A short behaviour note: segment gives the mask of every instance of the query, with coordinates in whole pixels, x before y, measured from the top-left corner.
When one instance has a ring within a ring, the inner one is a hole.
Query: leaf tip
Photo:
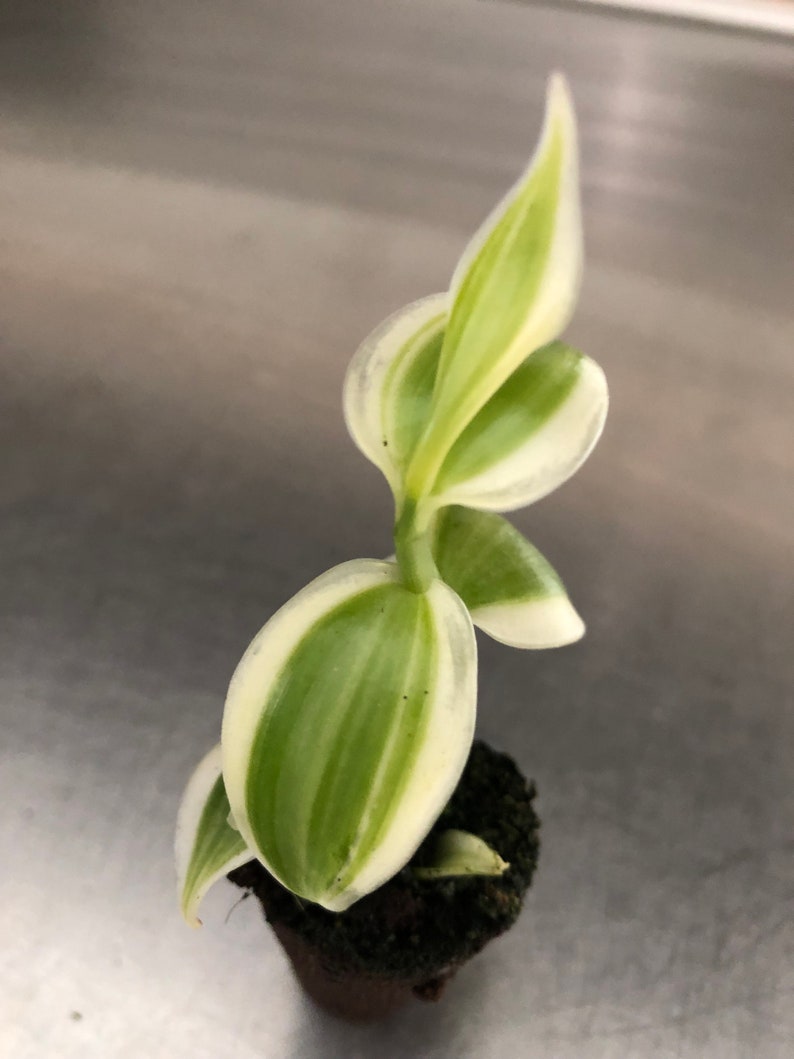
[[[561,71],[553,71],[548,78],[546,96],[546,108],[547,122],[551,125],[559,123],[567,127],[570,132],[575,132],[575,110],[572,91],[567,78]]]
[[[203,926],[202,920],[196,915],[195,910],[183,907],[182,912],[183,918],[188,927],[195,930]]]
[[[547,86],[547,99],[556,104],[570,107],[572,102],[572,95],[569,83],[565,74],[560,70],[553,70],[548,77]]]

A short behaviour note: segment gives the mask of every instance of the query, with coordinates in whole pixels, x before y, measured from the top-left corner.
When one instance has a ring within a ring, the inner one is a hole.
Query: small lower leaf
[[[434,553],[440,575],[457,593],[468,607],[474,624],[498,641],[517,647],[539,649],[566,645],[580,639],[584,632],[584,624],[569,600],[561,580],[546,559],[504,518],[493,513],[452,506],[439,512],[436,523]]]
[[[213,883],[233,869],[252,859],[252,855],[238,831],[229,826],[230,809],[221,774],[221,748],[218,744],[204,757],[191,776],[184,793],[177,820],[175,847],[178,881],[178,895],[181,909],[186,920],[192,926],[199,926],[200,922],[196,915],[200,902]]]
[[[459,876],[500,876],[511,866],[480,838],[468,832],[450,828],[439,835],[433,851],[433,864],[414,867],[413,874],[422,879],[434,879]]]

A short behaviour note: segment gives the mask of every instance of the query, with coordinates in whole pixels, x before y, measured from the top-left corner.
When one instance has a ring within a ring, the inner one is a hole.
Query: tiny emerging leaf
[[[180,807],[177,822],[175,847],[180,907],[187,922],[192,926],[200,925],[197,912],[200,902],[213,883],[233,869],[252,859],[252,855],[238,831],[228,825],[230,810],[221,773],[221,748],[218,744],[200,762],[187,784]]]
[[[412,872],[419,878],[432,879],[460,876],[500,876],[511,866],[478,836],[461,830],[449,829],[440,834],[434,848],[432,864],[415,867]]]
[[[434,552],[440,574],[466,603],[474,623],[494,639],[514,647],[539,649],[562,646],[577,641],[584,634],[584,624],[569,600],[563,585],[553,568],[516,528],[499,515],[450,506],[439,514],[436,526]]]

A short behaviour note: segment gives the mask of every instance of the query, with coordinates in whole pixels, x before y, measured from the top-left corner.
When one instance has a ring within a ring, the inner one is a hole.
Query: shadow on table
[[[438,1002],[410,1004],[385,1021],[369,1024],[351,1024],[326,1015],[307,998],[303,997],[304,1019],[294,1035],[289,1054],[297,1056],[323,1055],[328,1059],[356,1056],[376,1056],[380,1059],[403,1059],[407,1055],[438,1056],[473,1053],[469,1050],[477,1041],[476,1026],[481,1017],[483,1005],[488,1002],[488,973],[497,966],[485,952],[461,970]]]
[[[26,101],[66,106],[89,95],[99,104],[110,83],[112,45],[108,22],[108,8],[99,0],[0,0],[0,94],[6,102]]]

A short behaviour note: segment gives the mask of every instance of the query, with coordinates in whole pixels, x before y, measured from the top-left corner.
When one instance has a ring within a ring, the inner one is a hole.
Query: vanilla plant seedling
[[[477,665],[474,625],[503,643],[526,649],[569,645],[585,630],[552,566],[501,514],[541,499],[572,475],[588,455],[603,428],[608,388],[598,365],[558,339],[571,316],[579,287],[582,253],[575,118],[566,82],[558,74],[550,80],[542,137],[526,171],[473,237],[454,271],[448,292],[421,299],[394,314],[371,334],[351,361],[344,387],[344,413],[353,441],[384,474],[395,500],[394,558],[347,561],[320,576],[284,605],[255,636],[232,677],[225,705],[220,744],[203,759],[187,785],[178,820],[176,847],[181,909],[195,925],[199,902],[215,879],[254,857],[296,896],[339,913],[405,867],[452,795],[469,754],[475,725]],[[507,865],[480,838],[457,831],[443,834],[436,864],[422,869],[424,876],[502,872]]]

